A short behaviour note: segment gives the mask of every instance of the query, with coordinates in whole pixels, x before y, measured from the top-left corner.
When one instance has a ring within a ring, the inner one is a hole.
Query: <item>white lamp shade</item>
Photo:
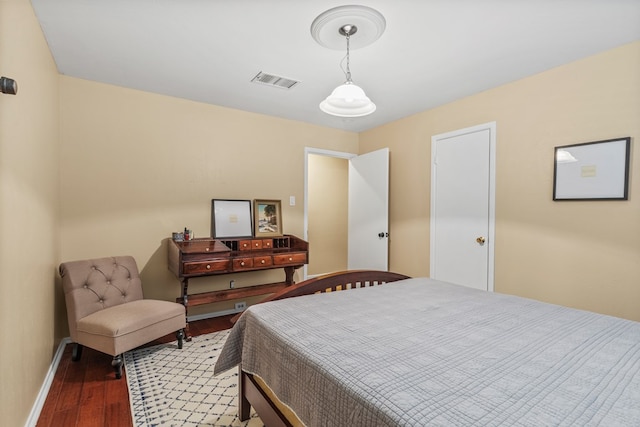
[[[358,86],[349,81],[344,84],[337,87],[325,100],[321,102],[319,106],[322,111],[328,114],[341,117],[358,117],[365,116],[372,113],[376,110],[376,105],[368,98],[363,90]]]

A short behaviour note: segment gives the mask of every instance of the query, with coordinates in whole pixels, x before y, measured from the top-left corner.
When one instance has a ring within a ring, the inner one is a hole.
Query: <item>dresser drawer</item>
[[[254,264],[254,259],[251,257],[239,257],[234,259],[233,260],[233,269],[236,270],[249,269],[253,268]]]
[[[238,250],[241,251],[249,251],[253,249],[252,244],[252,240],[242,240],[238,241]]]
[[[302,264],[305,264],[307,261],[307,257],[306,253],[290,253],[288,254],[274,255],[273,258],[274,265]]]
[[[246,269],[254,269],[267,268],[273,265],[272,256],[259,256],[257,257],[247,257],[237,258],[233,260],[233,267],[235,271]]]
[[[273,265],[272,257],[270,256],[261,256],[259,257],[254,257],[254,267],[259,268],[264,267],[268,267]]]
[[[214,260],[194,262],[185,262],[183,265],[183,274],[187,275],[198,274],[205,274],[214,272],[221,271],[229,270],[231,266],[231,261],[228,259],[224,260]]]

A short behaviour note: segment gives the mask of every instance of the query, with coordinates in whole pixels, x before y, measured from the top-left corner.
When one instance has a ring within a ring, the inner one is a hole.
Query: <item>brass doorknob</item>
[[[481,245],[485,243],[485,238],[481,236],[477,238],[476,237],[476,242]]]

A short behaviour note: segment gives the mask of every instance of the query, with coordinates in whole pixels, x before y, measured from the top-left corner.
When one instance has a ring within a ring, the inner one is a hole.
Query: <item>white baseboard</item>
[[[29,416],[25,425],[25,427],[35,427],[38,421],[42,409],[46,399],[65,348],[67,344],[72,342],[69,336],[61,340],[55,354],[44,381],[32,408]]]

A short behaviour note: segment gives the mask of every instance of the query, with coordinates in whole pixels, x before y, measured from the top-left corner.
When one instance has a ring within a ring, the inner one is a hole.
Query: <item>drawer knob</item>
[[[259,243],[255,243],[255,246],[258,247],[259,245]]]
[[[205,247],[205,251],[209,251],[210,250],[208,246],[206,249]]]
[[[208,263],[206,266],[206,269],[210,269],[211,267]]]
[[[239,264],[242,266],[246,265],[245,264],[245,262],[243,261]]]
[[[289,261],[292,261],[294,259],[291,257],[289,257]]]
[[[248,246],[245,242],[243,245],[243,247],[247,247]]]
[[[265,264],[265,260],[264,259],[260,261],[262,262],[260,263]]]

